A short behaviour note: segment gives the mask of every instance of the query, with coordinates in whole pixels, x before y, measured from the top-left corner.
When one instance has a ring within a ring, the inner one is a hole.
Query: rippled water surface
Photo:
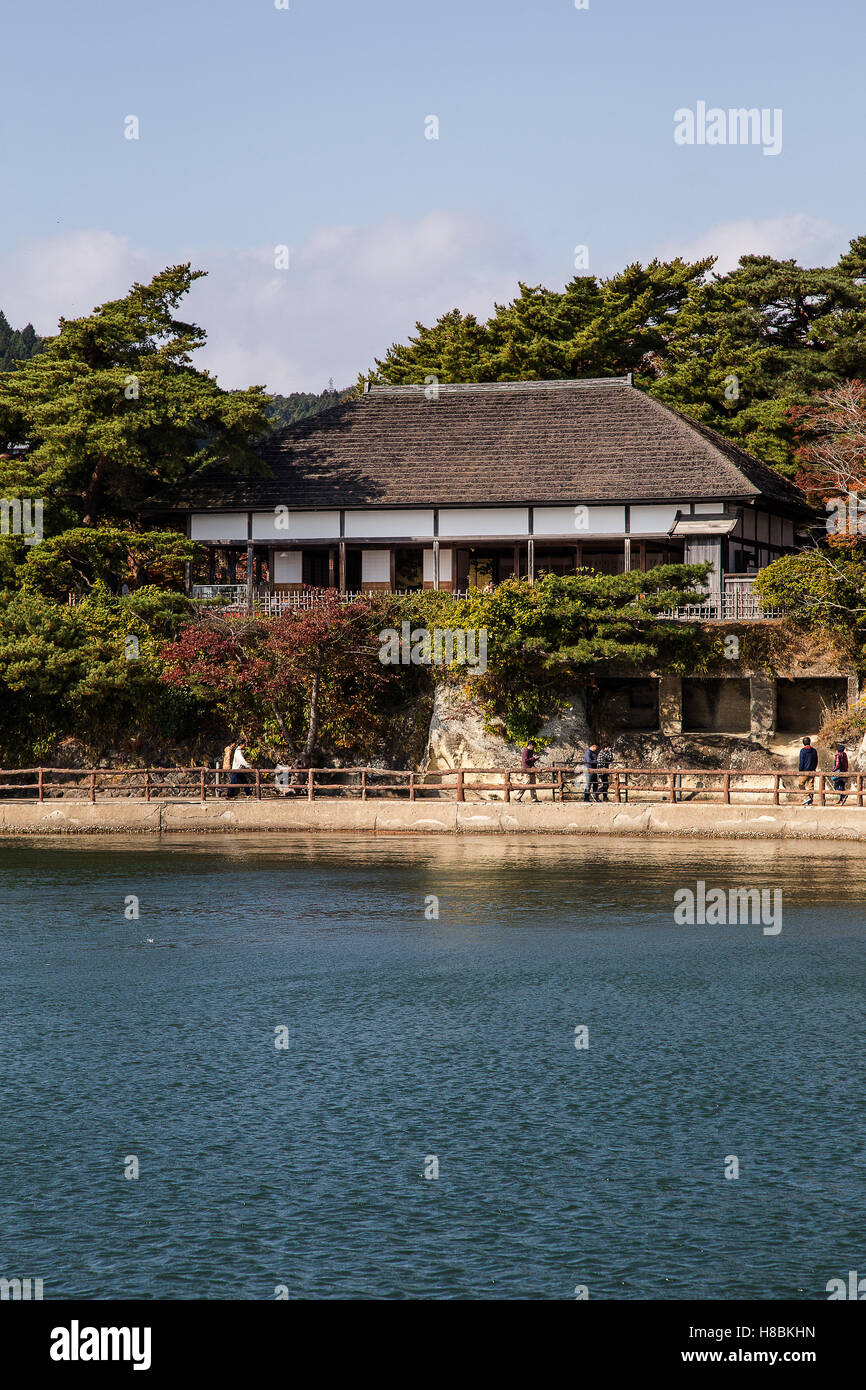
[[[864,1266],[866,1072],[866,853],[859,847],[560,840],[265,836],[153,842],[136,839],[2,843],[3,1106],[0,1121],[0,1277],[43,1277],[46,1297],[273,1298],[279,1284],[293,1297],[569,1298],[583,1284],[594,1298],[826,1298],[826,1280]],[[676,925],[673,893],[697,883],[782,889],[784,927]],[[139,898],[139,919],[124,916],[128,895]],[[577,1026],[589,1028],[589,1048],[575,1048]],[[128,1157],[138,1158],[140,1177],[123,1176]],[[274,1047],[278,1027],[288,1029],[288,1048]]]

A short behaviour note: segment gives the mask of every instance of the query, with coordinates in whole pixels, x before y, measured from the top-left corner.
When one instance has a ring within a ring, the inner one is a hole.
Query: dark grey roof
[[[438,399],[427,399],[424,386],[381,386],[271,436],[258,450],[272,476],[239,478],[212,467],[183,501],[185,506],[271,508],[281,503],[296,508],[637,501],[688,498],[748,498],[762,495],[780,504],[802,508],[803,496],[781,476],[715,432],[662,405],[624,379],[440,385]]]

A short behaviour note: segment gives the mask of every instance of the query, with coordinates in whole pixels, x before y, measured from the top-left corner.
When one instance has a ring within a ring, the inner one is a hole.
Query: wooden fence
[[[538,767],[533,775],[516,769],[446,769],[429,772],[358,767],[297,769],[280,766],[246,771],[244,783],[231,785],[228,772],[213,767],[85,769],[42,768],[0,769],[0,800],[70,800],[94,803],[117,798],[184,801],[252,796],[259,800],[343,798],[509,802],[529,798],[567,801],[584,800],[584,766]],[[596,792],[605,792],[613,803],[668,802],[715,802],[721,804],[791,804],[812,793],[818,806],[838,804],[841,794],[848,805],[864,806],[866,773],[846,773],[842,793],[833,787],[833,774],[816,772],[811,789],[800,788],[800,773],[667,768],[611,768],[597,773]]]

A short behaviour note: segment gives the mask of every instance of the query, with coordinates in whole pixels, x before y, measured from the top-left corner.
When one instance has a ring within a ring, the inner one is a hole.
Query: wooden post
[[[780,803],[780,777],[779,773],[773,773],[773,799],[774,805],[778,806]]]
[[[257,800],[261,801],[261,770],[257,767],[255,771],[255,795]]]
[[[415,773],[410,770],[409,779],[409,801],[415,801]]]
[[[457,771],[457,798],[458,802],[464,802],[464,773],[462,768]]]
[[[730,805],[730,781],[731,775],[729,770],[724,773],[723,786],[723,798],[726,805]]]
[[[564,799],[564,792],[563,771],[560,767],[557,771],[557,782],[560,802],[562,803]]]
[[[90,800],[91,804],[95,804],[95,782],[96,776],[95,771],[91,771],[90,776]]]
[[[41,766],[38,770],[38,799],[40,803],[44,801],[43,788],[43,769]]]
[[[312,766],[308,769],[308,800],[312,801],[314,794],[314,770]]]
[[[367,776],[366,769],[362,769],[361,774],[361,799],[366,801],[367,795],[367,782],[366,780]]]
[[[672,770],[669,774],[669,798],[670,802],[674,803],[676,798],[675,785],[675,775]]]
[[[857,773],[857,803],[858,807],[862,807],[863,803],[863,773]]]
[[[824,807],[825,804],[825,773],[818,773],[819,783],[819,804]]]
[[[203,767],[200,771],[200,799],[203,804],[206,799],[206,793],[205,770]]]
[[[506,803],[510,803],[511,795],[511,777],[510,770],[508,769],[504,771],[503,794],[503,798]]]
[[[616,803],[619,803],[621,799],[620,794],[619,772],[615,770],[613,775],[614,779],[614,799]]]

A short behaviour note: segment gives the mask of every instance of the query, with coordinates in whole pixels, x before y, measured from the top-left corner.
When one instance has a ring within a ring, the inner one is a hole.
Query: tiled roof
[[[191,507],[302,508],[648,501],[694,497],[710,499],[765,497],[782,504],[803,507],[802,495],[777,473],[713,431],[669,409],[623,379],[524,382],[481,385],[439,385],[437,399],[427,399],[424,386],[382,386],[270,436],[258,451],[272,475],[238,479],[212,467],[182,503]]]

